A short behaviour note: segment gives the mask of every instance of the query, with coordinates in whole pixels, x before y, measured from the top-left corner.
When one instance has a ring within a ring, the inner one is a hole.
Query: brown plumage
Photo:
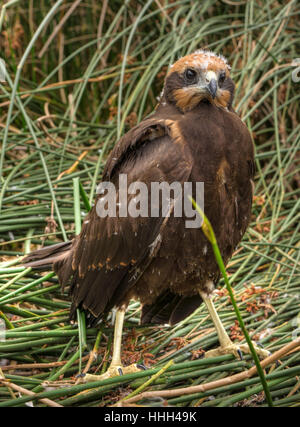
[[[204,182],[205,202],[205,213],[213,226],[224,261],[228,261],[243,235],[249,223],[252,199],[252,181],[254,168],[253,149],[250,133],[232,108],[234,85],[229,75],[229,66],[224,58],[208,52],[199,51],[176,62],[167,75],[162,95],[155,112],[121,138],[109,156],[102,179],[113,183],[118,187],[119,174],[127,174],[128,184],[137,181],[145,182],[149,189],[151,182]],[[212,292],[211,281],[216,285],[220,275],[212,249],[201,229],[185,228],[185,218],[165,217],[110,217],[100,218],[96,213],[96,203],[85,219],[80,235],[71,241],[33,252],[25,261],[35,268],[54,268],[62,284],[70,283],[72,299],[71,318],[78,307],[86,311],[91,323],[100,319],[113,307],[126,306],[131,298],[140,300],[143,305],[141,323],[176,323],[194,311],[202,301],[199,291]]]

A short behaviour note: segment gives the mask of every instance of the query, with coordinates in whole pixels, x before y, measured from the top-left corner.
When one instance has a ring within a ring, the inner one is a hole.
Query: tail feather
[[[126,273],[127,269],[119,269],[113,272],[107,277],[106,271],[91,271],[86,274],[84,278],[84,286],[78,286],[81,280],[76,271],[74,272],[72,268],[72,241],[69,241],[49,246],[32,252],[23,260],[23,264],[34,269],[42,270],[53,269],[58,276],[60,284],[64,286],[69,282],[71,286],[72,302],[70,317],[73,318],[77,307],[88,311],[94,320],[98,320],[104,312],[106,312],[113,293],[120,282]],[[195,295],[190,297],[186,297],[174,294],[168,290],[158,297],[154,303],[143,305],[141,319],[141,324],[152,323],[169,323],[171,326],[179,322],[192,313],[202,302],[200,295]],[[99,283],[109,281],[110,285],[104,288],[99,286]]]
[[[153,304],[149,305],[145,305],[142,307],[141,324],[153,323],[164,324],[168,323],[172,326],[185,318],[191,314],[201,305],[202,301],[200,295],[195,295],[190,297],[186,297],[178,295],[176,295],[169,291],[166,291],[157,298]]]
[[[72,243],[71,241],[67,241],[46,247],[32,252],[23,260],[23,264],[27,267],[32,267],[33,269],[44,270],[53,268],[58,274],[61,269],[63,263],[64,264],[70,256],[70,252]],[[65,276],[65,274],[62,275]]]

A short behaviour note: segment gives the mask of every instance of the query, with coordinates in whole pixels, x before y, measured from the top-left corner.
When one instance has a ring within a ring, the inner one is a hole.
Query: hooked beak
[[[214,78],[212,78],[207,86],[207,89],[210,94],[214,100],[215,96],[216,98],[217,89],[218,91],[217,80]]]

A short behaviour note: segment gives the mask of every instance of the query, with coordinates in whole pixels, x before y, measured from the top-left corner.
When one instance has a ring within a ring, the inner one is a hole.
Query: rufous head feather
[[[234,84],[230,77],[230,67],[224,57],[209,51],[199,50],[194,53],[181,58],[171,66],[166,78],[164,90],[164,97],[167,102],[175,103],[178,108],[183,112],[191,110],[197,106],[202,101],[207,101],[218,107],[227,108],[231,105],[233,99],[234,89]]]

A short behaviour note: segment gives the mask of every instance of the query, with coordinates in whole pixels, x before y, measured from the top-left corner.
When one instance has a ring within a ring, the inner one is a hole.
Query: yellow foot
[[[147,368],[143,365],[137,364],[133,364],[126,367],[121,366],[123,365],[118,365],[110,366],[107,371],[103,374],[102,375],[98,375],[86,374],[78,378],[77,383],[83,383],[99,381],[118,376],[139,372],[146,369]]]
[[[247,353],[251,354],[248,344],[237,344],[231,343],[227,345],[219,347],[216,349],[207,351],[205,354],[205,358],[215,357],[228,354],[232,354],[237,358],[242,359],[243,357],[242,353]],[[259,358],[263,359],[267,357],[271,354],[269,351],[265,350],[260,347],[254,342],[253,343],[254,347]]]

